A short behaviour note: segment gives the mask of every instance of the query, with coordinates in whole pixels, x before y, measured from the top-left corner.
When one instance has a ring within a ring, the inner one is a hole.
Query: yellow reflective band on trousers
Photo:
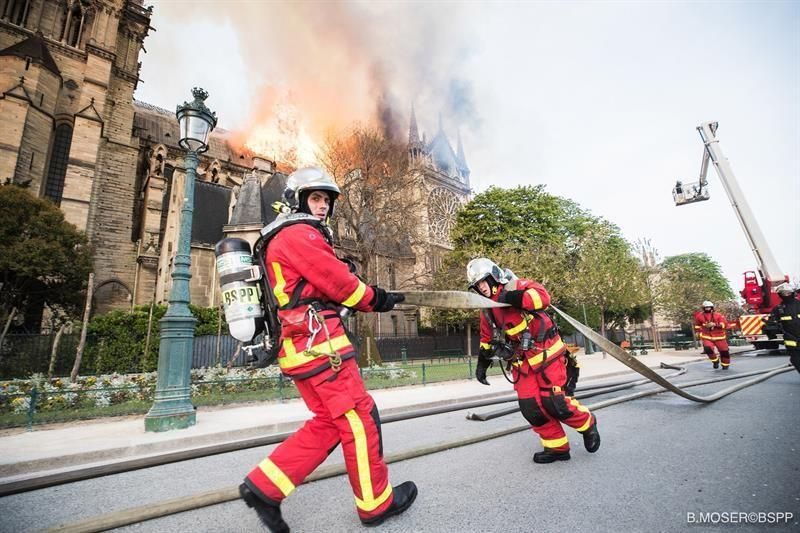
[[[348,307],[353,307],[361,301],[366,292],[366,286],[363,282],[359,281],[358,285],[355,291],[346,299],[342,303],[343,306]]]
[[[344,334],[333,338],[329,341],[325,340],[316,344],[311,347],[311,351],[316,352],[313,354],[308,354],[308,352],[304,351],[298,353],[294,345],[293,341],[289,338],[284,339],[282,344],[284,355],[279,358],[279,364],[282,369],[291,369],[312,361],[317,358],[327,356],[331,350],[337,352],[342,349],[352,345],[346,334]]]
[[[590,412],[588,408],[587,408],[581,404],[579,402],[577,399],[571,398],[569,402],[579,410],[577,411],[588,413]]]
[[[480,344],[480,348],[489,349],[491,348],[491,344],[489,343],[481,342]]]
[[[730,363],[721,362],[721,366],[723,367],[727,367],[730,366]]]
[[[276,282],[273,292],[280,307],[289,303],[290,299],[288,295],[284,291],[286,283],[282,273],[281,265],[277,262],[272,262],[271,264]]]
[[[526,292],[531,298],[533,302],[533,309],[538,310],[542,309],[543,303],[539,294],[535,289],[528,289]]]
[[[590,416],[584,424],[578,428],[576,428],[576,431],[580,432],[584,432],[585,431],[591,427],[593,421],[593,417]]]
[[[354,437],[354,441],[359,482],[362,498],[355,497],[356,506],[365,512],[369,512],[377,508],[386,501],[391,493],[391,486],[388,482],[386,489],[381,495],[375,498],[373,492],[373,488],[371,478],[367,438],[363,424],[357,413],[351,409],[344,414],[347,419]]]
[[[258,466],[270,481],[282,492],[284,496],[289,496],[289,494],[295,490],[295,486],[289,478],[268,458],[265,458]]]
[[[784,343],[786,346],[795,347],[797,346],[797,342],[792,340],[784,340]]]
[[[782,316],[781,315],[780,320],[784,321],[788,321],[793,319],[793,317],[789,315],[790,316]]]
[[[543,447],[548,448],[554,448],[562,446],[568,444],[568,439],[565,435],[564,437],[557,439],[553,439],[549,440],[545,439],[540,439]]]
[[[713,341],[720,340],[725,340],[727,337],[725,335],[721,336],[714,336],[702,334],[699,337],[704,340],[715,340]]]
[[[566,346],[560,338],[559,340],[545,350],[527,359],[530,366],[534,366],[542,363],[544,359],[544,352],[548,352],[548,356],[553,355],[557,353]]]

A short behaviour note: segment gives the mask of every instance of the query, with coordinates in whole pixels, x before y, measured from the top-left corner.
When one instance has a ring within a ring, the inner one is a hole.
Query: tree
[[[380,256],[392,259],[414,257],[413,249],[422,241],[420,212],[419,177],[409,168],[406,147],[387,138],[375,129],[356,126],[344,134],[329,137],[320,156],[321,163],[336,181],[342,192],[335,206],[334,224],[340,246],[360,263],[362,276],[373,282],[378,282],[376,258]],[[409,284],[411,279],[401,281]]]
[[[732,300],[734,295],[718,264],[705,253],[687,253],[666,258],[660,265],[661,271],[656,287],[656,307],[673,321],[680,324],[688,324],[692,322],[693,313],[699,309],[703,300],[712,300],[718,305],[727,300]]]
[[[77,317],[83,304],[86,279],[91,268],[91,251],[85,235],[73,225],[65,221],[63,213],[50,201],[35,197],[23,188],[16,185],[2,185],[0,189],[0,285],[0,317],[7,317],[15,308],[17,312],[38,314],[44,304],[55,312],[67,317]]]
[[[600,312],[600,325],[601,335],[605,335],[607,322],[611,320],[619,326],[623,325],[628,318],[641,319],[646,313],[647,293],[644,273],[639,263],[632,253],[631,246],[619,234],[619,229],[609,223],[596,225],[586,237],[578,250],[576,263],[568,287],[573,299],[597,307]]]

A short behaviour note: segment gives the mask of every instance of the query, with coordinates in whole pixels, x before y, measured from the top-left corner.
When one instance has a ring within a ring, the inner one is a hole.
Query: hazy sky
[[[688,252],[706,252],[720,263],[734,290],[741,289],[741,273],[756,265],[716,173],[709,171],[712,200],[678,208],[672,204],[671,189],[676,180],[696,181],[703,147],[695,127],[703,121],[719,121],[718,139],[782,269],[800,281],[800,2],[692,2],[428,3],[416,2],[334,3],[289,3],[249,1],[180,2],[156,1],[151,25],[158,29],[147,38],[137,98],[169,109],[188,98],[191,86],[201,85],[212,94],[207,103],[219,114],[220,125],[233,130],[251,127],[269,87],[298,92],[299,114],[307,109],[331,119],[331,107],[355,120],[369,120],[377,102],[393,110],[395,119],[405,128],[411,101],[416,107],[420,128],[433,136],[441,112],[445,129],[454,141],[457,127],[462,135],[476,193],[492,185],[546,184],[548,191],[569,198],[620,226],[628,239],[649,238],[663,257]]]

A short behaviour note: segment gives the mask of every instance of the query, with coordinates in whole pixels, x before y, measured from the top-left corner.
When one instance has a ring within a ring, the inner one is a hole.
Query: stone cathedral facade
[[[178,126],[174,112],[132,99],[139,80],[139,56],[149,31],[152,11],[139,0],[0,0],[0,181],[27,185],[30,192],[57,203],[68,221],[86,233],[94,248],[95,313],[168,300],[185,176],[182,150],[178,145]],[[213,246],[223,236],[239,236],[254,242],[260,228],[274,216],[269,204],[281,192],[286,176],[277,172],[275,163],[229,143],[229,132],[215,129],[198,169],[192,237],[192,302],[201,306],[219,305]],[[442,254],[450,249],[449,234],[457,210],[470,196],[469,171],[460,138],[454,150],[441,125],[430,140],[420,133],[412,110],[407,151],[417,179],[421,220],[429,239],[425,245],[398,259],[390,253],[379,259],[378,282],[391,288],[393,268],[405,268],[424,281],[438,265]],[[381,335],[415,334],[419,317],[417,309],[401,309],[380,318]]]

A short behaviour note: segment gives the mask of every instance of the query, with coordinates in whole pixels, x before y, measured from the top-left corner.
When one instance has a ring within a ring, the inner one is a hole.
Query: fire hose
[[[621,348],[617,346],[604,337],[598,334],[580,322],[554,306],[550,307],[580,332],[603,350],[628,367],[666,389],[688,400],[703,403],[711,403],[726,396],[739,389],[734,387],[733,390],[725,389],[710,396],[699,396],[691,394],[674,385]],[[787,366],[786,370],[792,367]]]
[[[238,487],[229,487],[176,498],[160,502],[113,512],[71,523],[62,524],[48,530],[54,532],[85,533],[98,532],[205,507],[237,500],[239,500]],[[530,430],[530,424],[520,426],[473,437],[415,448],[404,452],[388,454],[383,458],[389,464],[478,443]],[[757,374],[754,378],[725,389],[711,396],[718,399],[793,369],[791,365],[786,365],[759,371],[691,382],[683,384],[685,388],[741,378]],[[596,410],[660,393],[665,388],[657,388],[603,401],[586,407]],[[325,479],[345,474],[347,469],[341,464],[321,468],[309,476],[304,483]],[[669,383],[670,388],[681,389]]]

